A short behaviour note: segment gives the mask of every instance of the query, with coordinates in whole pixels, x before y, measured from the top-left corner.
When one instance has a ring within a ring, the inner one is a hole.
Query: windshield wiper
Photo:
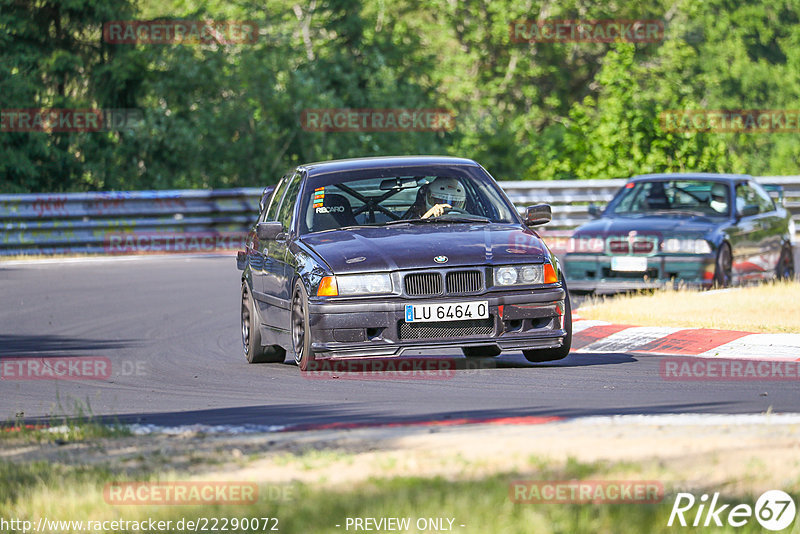
[[[460,215],[451,215],[446,214],[436,217],[431,217],[427,220],[431,221],[442,222],[467,223],[487,223],[491,222],[489,218],[484,217],[480,216]]]
[[[687,215],[692,216],[707,217],[707,214],[701,212],[695,211],[675,209],[667,209],[665,210],[655,210],[649,213],[672,215]]]
[[[402,224],[419,224],[437,222],[477,223],[488,223],[492,221],[486,217],[471,215],[453,215],[445,214],[437,217],[406,219],[402,219],[390,221],[377,225],[380,226],[384,226]]]
[[[356,224],[354,225],[349,225],[336,228],[334,229],[337,230],[345,230],[361,228],[366,228],[378,226],[381,226],[381,224]]]
[[[427,223],[431,222],[432,218],[424,219],[418,219],[401,219],[389,221],[376,225],[379,226],[384,226],[402,224],[408,224]]]
[[[492,221],[487,217],[475,215],[467,214],[459,214],[455,215],[449,214],[445,214],[438,217],[434,217],[434,219],[447,221],[450,222],[473,222],[488,223]]]

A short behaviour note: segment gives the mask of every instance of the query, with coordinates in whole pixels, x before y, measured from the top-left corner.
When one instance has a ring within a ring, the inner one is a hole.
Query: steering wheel
[[[461,214],[470,215],[472,214],[465,209],[463,208],[449,207],[451,208],[444,208],[446,209],[446,213],[454,213]]]

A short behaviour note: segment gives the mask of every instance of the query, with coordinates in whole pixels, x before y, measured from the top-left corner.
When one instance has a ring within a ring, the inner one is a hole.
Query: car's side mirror
[[[283,233],[283,226],[281,222],[277,221],[268,221],[264,222],[258,223],[256,227],[256,233],[259,240],[267,241],[268,240],[275,240],[279,234]]]
[[[526,226],[535,226],[549,223],[552,219],[552,212],[550,204],[537,204],[537,205],[526,207],[524,222]]]
[[[748,204],[743,207],[738,213],[738,217],[746,217],[756,215],[759,213],[759,206],[756,204]]]
[[[599,218],[601,215],[603,211],[601,207],[596,205],[597,204],[590,204],[588,208],[588,214],[593,218]]]

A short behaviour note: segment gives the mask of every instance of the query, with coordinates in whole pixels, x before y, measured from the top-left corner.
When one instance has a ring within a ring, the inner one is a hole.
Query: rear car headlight
[[[494,267],[494,286],[500,286],[540,284],[544,283],[544,272],[542,264],[534,264],[530,265]]]
[[[692,239],[670,238],[664,241],[662,245],[662,251],[669,253],[698,254],[708,254],[712,251],[711,247],[707,241],[703,239]]]
[[[355,275],[335,276],[338,287],[338,292],[339,296],[370,295],[377,294],[384,294],[391,293],[393,289],[391,278],[389,274],[363,274],[359,275]]]

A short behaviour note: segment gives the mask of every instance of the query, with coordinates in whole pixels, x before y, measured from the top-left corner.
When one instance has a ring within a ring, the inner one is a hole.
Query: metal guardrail
[[[235,248],[238,244],[229,242],[232,235],[241,237],[242,233],[252,222],[257,213],[262,189],[243,188],[222,190],[191,190],[10,195],[0,195],[0,220],[3,230],[0,240],[0,255],[134,252],[131,246],[124,246],[128,238],[137,236],[139,251],[145,251],[172,246],[166,251],[211,251],[221,248]],[[199,245],[180,241],[181,237],[199,240]],[[163,241],[157,245],[153,244],[155,237]]]
[[[237,248],[244,232],[256,218],[262,188],[241,188],[234,189],[5,195],[0,195],[0,255],[100,253],[108,254],[138,252],[213,252]],[[565,237],[576,227],[589,220],[588,208],[590,204],[605,205],[626,180],[608,180],[530,181],[504,182],[499,183],[517,207],[538,203],[550,203],[553,207],[553,222],[547,226],[546,234]],[[758,182],[783,186],[785,203],[800,228],[800,176],[772,177],[757,177]]]

